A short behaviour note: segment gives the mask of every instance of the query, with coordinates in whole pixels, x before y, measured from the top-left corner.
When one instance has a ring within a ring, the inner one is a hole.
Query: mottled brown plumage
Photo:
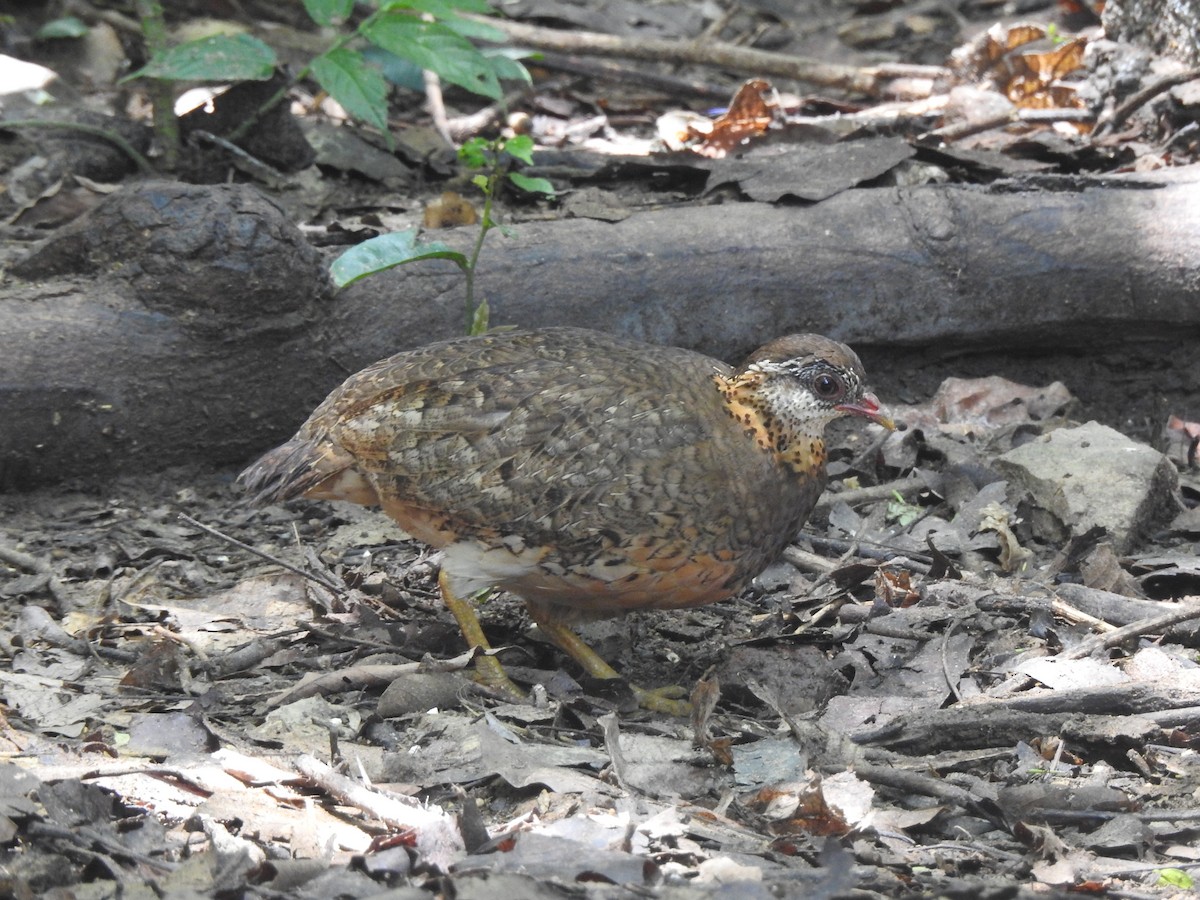
[[[317,408],[295,437],[248,468],[241,478],[264,501],[304,496],[379,505],[409,533],[444,552],[442,586],[447,600],[472,644],[485,642],[471,611],[460,598],[493,585],[522,597],[541,627],[596,676],[616,676],[564,626],[574,613],[610,614],[629,609],[685,607],[711,603],[732,595],[777,557],[810,513],[825,483],[824,427],[834,418],[852,413],[891,426],[872,395],[864,392],[862,367],[852,350],[816,335],[790,335],[763,346],[737,370],[700,354],[579,329],[549,328],[446,341],[386,359],[351,377]],[[489,658],[484,679],[511,685]]]

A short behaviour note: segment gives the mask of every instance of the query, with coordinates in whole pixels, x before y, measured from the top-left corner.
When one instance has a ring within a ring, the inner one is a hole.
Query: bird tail
[[[243,471],[237,479],[255,503],[280,502],[302,496],[336,472],[325,464],[327,457],[316,440],[297,436],[266,453]]]
[[[303,496],[311,498],[345,500],[367,506],[377,505],[379,500],[373,484],[358,471],[353,457],[335,444],[317,437],[298,435],[265,454],[241,473],[237,479],[250,495],[252,502],[260,504],[281,502]]]

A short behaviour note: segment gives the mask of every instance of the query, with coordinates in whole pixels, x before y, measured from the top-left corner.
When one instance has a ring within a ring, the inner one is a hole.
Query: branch
[[[929,95],[936,80],[948,77],[948,71],[942,67],[898,64],[886,64],[863,68],[826,63],[803,57],[774,53],[717,41],[703,42],[634,38],[599,33],[551,29],[487,17],[487,23],[502,30],[512,41],[537,49],[587,55],[713,66],[749,75],[781,77],[868,96],[910,99]]]

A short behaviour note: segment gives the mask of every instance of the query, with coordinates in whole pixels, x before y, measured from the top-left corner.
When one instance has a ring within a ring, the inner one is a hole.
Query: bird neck
[[[806,427],[807,420],[803,417],[782,415],[772,404],[770,391],[765,382],[767,376],[760,372],[747,371],[730,375],[716,374],[714,380],[722,397],[726,412],[735,420],[762,451],[772,454],[779,463],[798,475],[808,477],[816,475],[823,477],[827,454],[824,439],[824,421],[816,422],[814,427]]]

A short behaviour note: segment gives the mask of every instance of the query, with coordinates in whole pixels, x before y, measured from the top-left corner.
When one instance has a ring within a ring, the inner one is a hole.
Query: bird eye
[[[845,392],[845,385],[841,378],[833,374],[824,373],[817,376],[813,381],[813,391],[821,400],[832,401],[840,399]]]

